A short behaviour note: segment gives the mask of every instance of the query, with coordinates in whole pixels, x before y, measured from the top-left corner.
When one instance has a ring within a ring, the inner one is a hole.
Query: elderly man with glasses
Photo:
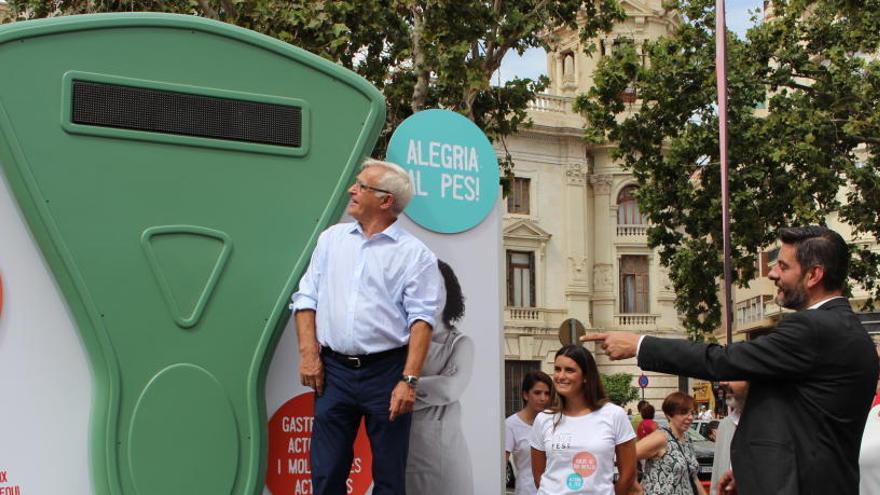
[[[417,383],[428,348],[435,317],[443,292],[436,256],[421,242],[401,227],[397,220],[413,194],[409,174],[393,163],[367,159],[349,191],[351,200],[346,212],[356,221],[334,225],[321,234],[307,270],[292,298],[291,309],[295,314],[299,344],[301,383],[316,391],[315,414],[311,445],[311,468],[313,493],[335,495],[347,493],[346,482],[353,461],[353,445],[362,417],[365,421],[373,455],[373,495],[405,494],[405,472],[411,417]]]

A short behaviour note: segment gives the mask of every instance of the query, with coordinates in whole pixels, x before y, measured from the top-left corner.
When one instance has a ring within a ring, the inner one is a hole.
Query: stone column
[[[587,219],[586,162],[569,162],[565,167],[566,184],[564,193],[565,205],[565,224],[567,244],[565,247],[567,255],[567,285],[565,293],[566,306],[568,310],[569,317],[578,319],[587,327],[591,326],[589,315],[589,296],[591,272],[588,263],[588,247],[586,239],[586,230],[591,219]]]
[[[614,176],[608,175],[594,175],[590,177],[590,182],[593,187],[594,202],[593,215],[594,213],[593,274],[593,325],[599,328],[608,328],[613,324],[614,306],[616,298],[614,293],[613,248],[613,243],[616,230],[609,213],[611,202],[610,194]]]

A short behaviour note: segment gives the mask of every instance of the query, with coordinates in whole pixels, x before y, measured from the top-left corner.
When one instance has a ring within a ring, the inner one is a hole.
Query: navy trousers
[[[349,368],[332,356],[322,355],[325,380],[323,396],[316,397],[311,447],[311,472],[314,495],[343,495],[347,493],[346,484],[353,460],[353,445],[362,417],[365,422],[372,452],[373,495],[405,495],[405,473],[411,421],[411,413],[400,416],[389,422],[389,409],[391,393],[400,380],[406,358],[405,353],[390,356],[355,369]]]

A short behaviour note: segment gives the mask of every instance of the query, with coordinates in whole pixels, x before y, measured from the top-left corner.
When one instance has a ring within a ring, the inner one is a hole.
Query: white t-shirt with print
[[[562,416],[554,429],[554,422],[559,416],[540,412],[533,424],[530,446],[546,453],[546,468],[540,482],[539,494],[551,495],[574,494],[589,494],[606,495],[614,493],[613,478],[614,471],[615,447],[636,437],[625,411],[620,406],[609,403],[599,409],[580,417]]]
[[[510,452],[516,469],[516,495],[533,495],[537,493],[531,468],[531,452],[530,441],[532,426],[523,421],[515,412],[505,420],[505,451]]]
[[[880,494],[880,404],[871,408],[863,434],[859,461],[860,471],[860,495],[875,495]]]

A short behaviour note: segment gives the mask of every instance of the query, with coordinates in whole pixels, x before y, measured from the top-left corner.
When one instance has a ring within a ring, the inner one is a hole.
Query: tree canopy
[[[879,255],[860,240],[880,239],[880,175],[878,169],[880,134],[880,63],[877,58],[880,35],[880,1],[782,0],[769,3],[772,13],[749,30],[743,40],[728,31],[728,156],[734,281],[743,286],[755,277],[757,255],[775,240],[778,227],[825,222],[833,217],[852,226],[854,254],[850,277],[877,297]],[[676,305],[693,337],[701,339],[720,324],[719,282],[723,271],[719,143],[715,69],[715,0],[674,0],[667,6],[681,13],[684,21],[669,35],[644,46],[648,62],[644,65],[632,46],[604,58],[595,76],[596,86],[579,97],[576,106],[588,118],[587,138],[593,142],[617,141],[617,155],[639,183],[639,204],[650,220],[649,243],[659,249],[661,262],[668,267],[676,295]],[[634,104],[625,103],[622,94],[634,90],[638,99]]]
[[[629,403],[639,398],[639,389],[632,385],[633,375],[628,373],[616,373],[607,375],[603,374],[600,375],[603,386],[610,401],[622,407]]]
[[[257,31],[298,46],[358,72],[383,92],[387,101],[388,119],[377,151],[381,154],[394,128],[413,112],[426,108],[446,108],[460,112],[472,120],[493,140],[502,139],[527,123],[526,106],[534,95],[546,88],[547,80],[514,79],[502,85],[491,85],[491,79],[506,54],[512,51],[522,54],[527,48],[545,46],[549,28],[563,25],[578,30],[586,40],[600,31],[606,31],[624,16],[616,0],[596,0],[584,3],[580,0],[356,0],[339,1],[293,0],[139,0],[117,1],[79,0],[10,0],[11,13],[19,20],[58,15],[104,12],[148,11],[190,14],[211,18]],[[508,168],[511,164],[509,155],[504,162]]]

